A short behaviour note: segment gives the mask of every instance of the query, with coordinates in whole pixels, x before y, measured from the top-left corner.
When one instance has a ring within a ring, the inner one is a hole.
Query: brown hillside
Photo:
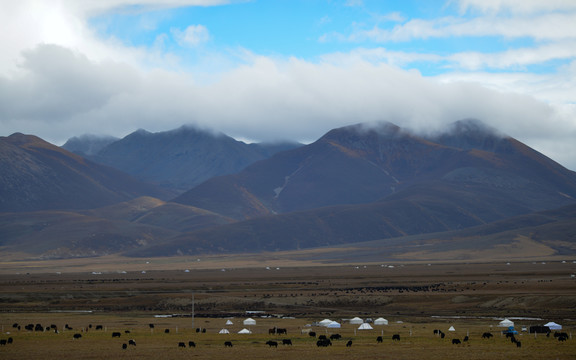
[[[0,137],[0,202],[0,212],[27,211],[55,209],[83,209],[112,204],[142,195],[163,196],[163,192],[153,186],[142,183],[117,170],[93,163],[58,147],[48,143],[37,137],[18,133],[7,137]]]
[[[378,127],[352,126],[333,130],[314,143],[304,147],[284,152],[250,166],[238,174],[220,177],[208,181],[175,199],[179,203],[204,208],[217,213],[239,219],[339,205],[365,204],[389,198],[405,197],[414,184],[424,188],[429,184],[442,183],[447,187],[478,189],[477,198],[483,197],[486,191],[496,194],[508,203],[517,207],[512,214],[552,208],[576,201],[576,174],[510,137],[503,137],[482,128],[469,132],[449,135],[459,141],[449,141],[449,137],[425,139],[408,133],[393,125],[386,123]],[[471,144],[480,148],[470,148]]]

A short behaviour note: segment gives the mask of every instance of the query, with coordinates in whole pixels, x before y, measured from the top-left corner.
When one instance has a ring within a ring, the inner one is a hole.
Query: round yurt
[[[364,323],[363,319],[362,319],[358,317],[353,317],[355,318],[350,319],[349,323],[352,324],[357,325],[362,324]]]
[[[373,321],[374,325],[388,325],[388,320],[381,317]]]
[[[320,326],[324,326],[325,327],[329,325],[329,324],[333,322],[333,321],[329,319],[325,319],[319,322]]]
[[[514,326],[514,322],[508,319],[503,319],[498,325],[498,327],[507,327]]]
[[[329,328],[341,328],[341,324],[335,321],[332,322],[325,327]]]

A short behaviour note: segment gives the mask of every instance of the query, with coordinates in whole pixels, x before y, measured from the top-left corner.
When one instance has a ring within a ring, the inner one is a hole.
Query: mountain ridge
[[[103,204],[84,205],[83,209],[59,206],[59,211],[35,207],[33,212],[8,206],[0,216],[0,236],[4,241],[1,249],[14,249],[21,239],[23,244],[38,243],[43,252],[35,256],[97,256],[114,253],[132,256],[166,256],[220,253],[276,251],[296,251],[313,248],[329,248],[376,241],[395,250],[398,257],[421,254],[408,247],[416,239],[427,239],[428,234],[445,234],[471,229],[481,235],[476,236],[462,233],[466,240],[451,238],[433,240],[440,256],[449,256],[451,243],[458,256],[466,256],[465,251],[473,248],[488,254],[502,246],[511,251],[516,241],[527,253],[539,247],[547,252],[576,254],[573,244],[576,221],[542,224],[538,216],[523,218],[534,219],[534,232],[554,234],[563,239],[562,246],[533,236],[525,231],[516,233],[503,225],[508,220],[576,203],[576,174],[513,138],[474,120],[464,120],[453,124],[443,133],[418,135],[391,123],[357,124],[331,130],[311,144],[278,152],[250,164],[237,173],[212,177],[176,198],[158,198],[116,185],[115,190],[124,189],[122,200],[108,201],[103,195],[98,198]],[[55,193],[57,199],[66,196],[82,201],[87,192],[74,192],[94,182],[104,187],[106,176],[97,173],[106,170],[109,177],[127,179],[127,175],[51,145],[38,138],[15,134],[10,141],[0,137],[0,160],[12,167],[0,174],[0,186],[26,184],[29,173],[37,173],[36,179],[54,179],[43,187],[31,182],[29,189]],[[148,147],[147,157],[163,144],[172,151],[180,147],[159,140],[159,136],[187,145],[197,129],[174,129],[180,138],[166,134],[160,135],[141,130],[131,134],[131,139],[148,138],[158,143]],[[484,249],[479,240],[490,224],[503,229],[501,234],[490,233]],[[87,183],[67,184],[74,176],[88,179]],[[10,195],[26,198],[27,191],[13,191]],[[136,154],[143,147],[136,141],[133,150]],[[87,173],[80,172],[87,166],[94,169]],[[11,198],[2,196],[1,202]]]
[[[260,144],[247,144],[224,134],[198,128],[191,125],[184,125],[176,129],[154,133],[141,129],[135,131],[121,139],[108,143],[93,154],[82,154],[93,161],[119,169],[145,182],[154,183],[175,194],[179,194],[212,177],[227,174],[235,173],[250,164],[268,157],[277,152],[301,146],[296,143]],[[92,143],[82,144],[68,142],[63,147],[87,148]]]
[[[0,137],[0,168],[0,211],[24,211],[58,209],[79,209],[105,205],[135,197],[145,195],[164,197],[166,193],[152,185],[143,183],[118,170],[98,164],[47,142],[35,136],[16,133],[7,137]]]
[[[481,183],[495,187],[508,187],[510,191],[523,191],[524,184],[533,185],[533,191],[547,193],[549,197],[516,194],[516,199],[526,196],[535,210],[540,209],[538,201],[553,202],[572,201],[576,196],[576,174],[510,137],[497,137],[492,132],[471,134],[477,138],[489,138],[498,139],[497,152],[481,149],[458,148],[433,142],[433,138],[428,139],[411,134],[390,123],[386,123],[379,128],[354,125],[332,130],[313,143],[291,151],[286,151],[251,165],[236,174],[211,179],[175,198],[175,202],[200,207],[238,219],[312,209],[327,206],[373,202],[394,194],[419,182],[438,181]],[[565,194],[566,198],[550,194],[549,187]],[[443,142],[450,142],[450,137],[444,137]]]

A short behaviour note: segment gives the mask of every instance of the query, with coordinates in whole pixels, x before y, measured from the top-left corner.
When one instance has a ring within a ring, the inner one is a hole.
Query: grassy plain
[[[576,338],[561,343],[554,338],[520,332],[518,339],[523,343],[520,349],[499,334],[498,318],[517,317],[516,328],[554,321],[563,325],[565,332],[576,335],[576,280],[570,276],[576,273],[576,264],[571,260],[561,261],[502,263],[452,263],[320,264],[261,256],[222,258],[189,258],[141,259],[108,258],[47,261],[2,262],[0,268],[1,339],[12,337],[15,343],[0,347],[0,359],[53,359],[72,358],[95,359],[172,359],[187,358],[210,359],[295,359],[300,358],[329,359],[576,359]],[[327,348],[318,348],[314,339],[300,332],[307,325],[325,318],[342,322],[342,329],[329,330],[319,327],[311,327],[320,334],[340,333],[344,338]],[[374,326],[374,330],[361,331],[344,320],[357,316],[376,319],[381,316],[389,320],[389,326]],[[61,333],[26,331],[22,326],[29,324],[58,325]],[[236,333],[245,327],[241,321],[250,315],[257,320],[257,325],[249,327],[254,333],[243,335]],[[265,344],[269,339],[279,340],[290,337],[294,345],[270,348]],[[268,335],[268,329],[275,326],[288,329],[288,336]],[[178,348],[178,343],[192,341],[197,343],[197,348]],[[452,345],[451,338],[463,339],[467,334],[471,340],[460,345]],[[494,333],[494,339],[483,340],[480,335],[487,330]],[[443,340],[433,334],[433,329],[440,329],[448,335]],[[396,343],[391,340],[392,334],[401,334],[402,341]],[[138,346],[120,347],[133,338]],[[217,334],[223,328],[229,328],[231,335]],[[111,338],[111,332],[122,332],[121,338]],[[233,348],[224,348],[224,341],[233,341]],[[82,339],[73,340],[73,333],[81,333]],[[382,344],[375,342],[378,335],[385,337]],[[195,328],[205,328],[207,333],[196,333]],[[154,316],[180,314],[175,318]],[[228,317],[235,325],[224,325]],[[21,330],[11,327],[15,323],[21,324]],[[353,341],[352,347],[344,346],[349,339]],[[447,332],[450,326],[455,326],[456,332]],[[103,325],[104,329],[96,331],[95,325]],[[63,330],[66,323],[74,330]]]

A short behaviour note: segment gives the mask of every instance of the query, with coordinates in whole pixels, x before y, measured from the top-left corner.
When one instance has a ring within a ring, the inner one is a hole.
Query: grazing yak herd
[[[322,335],[318,335],[310,329],[301,330],[301,334],[306,334],[310,337],[316,339],[316,347],[329,347],[333,345],[333,341],[338,342],[343,338],[340,334]],[[25,331],[51,331],[58,334],[59,330],[56,325],[44,326],[40,324],[29,324],[23,327]],[[267,340],[264,344],[271,348],[278,348],[278,345],[287,346],[293,346],[292,338],[284,338],[280,340],[275,339]],[[560,342],[564,342],[572,338],[565,332],[551,332],[549,329],[545,336],[553,338]],[[515,334],[502,332],[502,336],[509,340],[519,348],[523,345],[515,336]],[[174,344],[181,348],[196,348],[197,344],[193,341],[179,341]],[[288,335],[287,329],[274,327],[268,331],[268,335]],[[460,345],[469,341],[469,336],[466,336],[461,339],[457,338],[452,338],[449,342],[454,345]],[[106,331],[102,325],[97,325],[94,327],[90,324],[87,328],[83,328],[81,332],[87,332],[91,330],[98,331]],[[136,341],[130,338],[127,343],[121,343],[121,347],[124,351],[130,347],[136,347]],[[6,346],[14,343],[14,339],[10,337],[6,339],[0,339],[0,346]],[[439,329],[433,330],[434,336],[444,339],[447,335]],[[484,332],[481,337],[482,341],[491,339],[494,335],[489,332]],[[400,334],[394,334],[388,337],[393,342],[399,342],[401,339]],[[112,331],[111,338],[121,338],[123,334],[117,331]],[[72,339],[79,340],[82,338],[82,333],[77,332],[73,332]],[[385,336],[377,336],[375,339],[376,343],[384,343]],[[223,342],[224,347],[233,347],[233,342],[228,340]],[[345,347],[352,347],[353,342],[351,338],[346,340]],[[206,333],[206,329],[197,328],[195,333]],[[20,331],[22,327],[18,324],[14,324],[13,328]],[[73,330],[67,323],[64,328],[66,330]],[[130,330],[125,330],[123,335],[130,334]],[[165,328],[164,333],[169,334],[170,330]],[[150,329],[154,329],[154,324],[149,324]]]

